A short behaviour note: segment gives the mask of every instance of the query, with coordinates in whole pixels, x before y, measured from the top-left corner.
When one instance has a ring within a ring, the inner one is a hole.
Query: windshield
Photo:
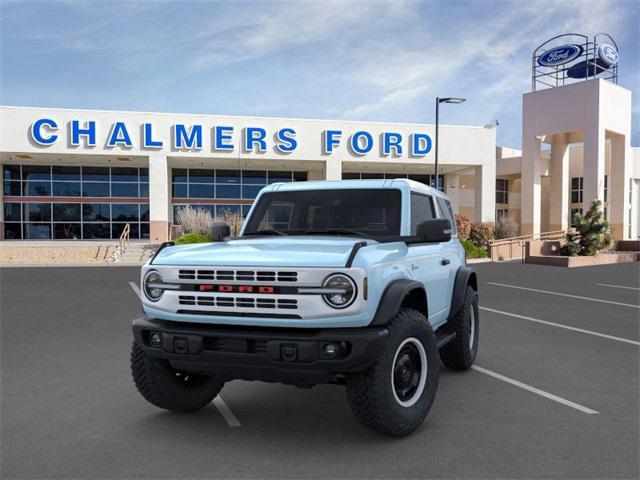
[[[279,192],[271,192],[263,194],[258,201],[244,231],[244,235],[264,234],[285,235],[303,235],[320,234],[374,237],[396,236],[400,234],[401,192],[397,189],[333,189],[331,190],[314,190]]]

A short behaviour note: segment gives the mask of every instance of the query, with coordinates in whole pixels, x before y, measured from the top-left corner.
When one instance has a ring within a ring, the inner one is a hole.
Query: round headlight
[[[160,274],[156,271],[151,271],[144,277],[144,292],[147,298],[152,301],[157,301],[160,299],[164,292],[160,285],[163,283],[163,279]]]
[[[352,279],[346,275],[342,274],[332,274],[324,282],[323,287],[327,293],[323,293],[323,298],[327,304],[336,309],[342,309],[351,305],[356,297],[356,286]]]

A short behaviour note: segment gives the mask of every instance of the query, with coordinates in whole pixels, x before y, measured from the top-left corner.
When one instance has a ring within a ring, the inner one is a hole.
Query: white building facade
[[[132,238],[156,242],[168,240],[175,210],[187,204],[207,209],[216,216],[227,210],[244,214],[261,188],[269,183],[311,180],[339,180],[345,178],[389,178],[408,177],[434,186],[434,126],[430,125],[151,113],[11,107],[0,107],[0,162],[3,171],[0,239],[98,240],[118,238],[126,224],[130,225]],[[456,211],[463,211],[474,221],[493,221],[495,216],[496,157],[495,130],[491,128],[441,125],[439,131],[439,188],[447,192]]]

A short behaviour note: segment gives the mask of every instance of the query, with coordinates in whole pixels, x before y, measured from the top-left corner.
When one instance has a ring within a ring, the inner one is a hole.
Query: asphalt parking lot
[[[139,282],[137,268],[7,268],[0,271],[2,478],[535,478],[639,478],[640,282],[638,264],[569,269],[512,263],[476,265],[480,280],[481,332],[477,369],[461,373],[443,370],[436,401],[425,424],[412,436],[399,440],[384,437],[362,428],[350,413],[343,387],[321,385],[308,391],[280,385],[235,381],[224,386],[222,400],[193,415],[177,415],[164,412],[146,403],[135,389],[129,373],[130,320],[141,312],[130,282]]]

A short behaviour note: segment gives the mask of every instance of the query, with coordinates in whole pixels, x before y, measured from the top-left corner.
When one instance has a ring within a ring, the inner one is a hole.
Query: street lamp
[[[440,103],[446,103],[457,104],[465,102],[466,100],[465,98],[451,97],[436,97],[436,115],[435,138],[435,188],[438,189],[438,149],[439,143],[438,139],[439,131],[439,107]]]

